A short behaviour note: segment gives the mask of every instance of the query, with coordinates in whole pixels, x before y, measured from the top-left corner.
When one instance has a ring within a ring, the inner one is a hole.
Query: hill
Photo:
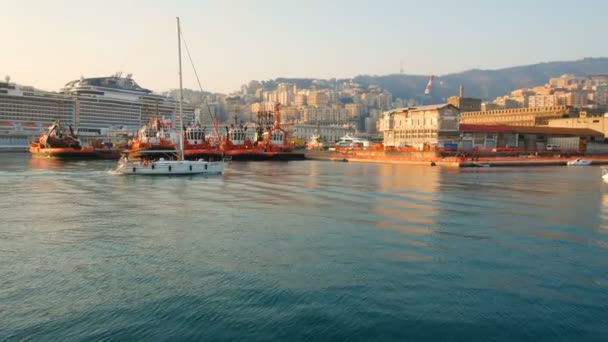
[[[441,101],[450,96],[457,95],[461,84],[465,87],[465,96],[480,97],[485,100],[490,100],[508,94],[515,89],[546,84],[550,78],[559,76],[568,73],[578,76],[586,76],[600,74],[608,74],[608,58],[601,58],[586,58],[574,61],[550,62],[492,70],[475,69],[461,72],[438,76],[434,79],[432,95],[434,101]],[[365,87],[372,85],[377,85],[391,92],[395,98],[424,100],[424,90],[428,81],[429,75],[415,75],[393,74],[380,76],[362,75],[352,79]],[[294,83],[300,88],[308,88],[313,85],[319,88],[332,88],[349,79],[336,79],[326,80],[295,78],[278,78],[274,80],[264,82],[264,87],[268,90],[276,90],[276,84],[282,82]]]
[[[467,96],[480,97],[485,100],[491,100],[499,96],[505,95],[516,89],[546,84],[550,78],[560,76],[567,73],[579,76],[585,76],[608,73],[608,58],[586,58],[581,60],[573,61],[551,62],[493,70],[470,70],[458,73],[441,76],[434,81],[434,98],[444,98],[458,94],[458,85],[463,84]],[[415,93],[410,92],[405,86],[395,87],[389,82],[378,80],[379,86],[386,84],[386,88],[397,97],[410,96],[414,94],[421,94],[426,83],[418,81],[416,85],[419,90]],[[400,75],[394,75],[398,81]]]
[[[425,75],[417,75],[395,74],[378,76],[374,75],[362,75],[354,77],[353,81],[365,87],[372,85],[377,85],[391,92],[395,98],[410,99],[417,99],[420,103],[439,102],[444,101],[450,96],[457,95],[461,84],[465,87],[465,96],[479,97],[485,100],[492,100],[497,97],[509,94],[512,90],[527,87],[531,87],[546,84],[550,78],[569,73],[578,76],[585,76],[601,74],[608,74],[608,58],[602,57],[600,58],[589,58],[573,61],[550,62],[492,70],[473,69],[457,73],[436,76],[433,83],[432,99],[425,97],[424,92],[429,76]],[[258,82],[266,90],[276,90],[277,84],[284,82],[295,84],[299,89],[309,89],[314,86],[318,89],[329,88],[333,89],[352,79],[329,79],[293,78],[282,77],[272,80]],[[191,103],[196,104],[201,103],[204,98],[212,94],[185,89],[184,98]],[[175,96],[177,91],[173,90],[170,95]]]

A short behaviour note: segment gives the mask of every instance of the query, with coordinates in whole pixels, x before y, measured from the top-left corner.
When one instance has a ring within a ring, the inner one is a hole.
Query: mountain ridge
[[[465,88],[465,96],[481,98],[485,101],[490,101],[498,97],[510,94],[515,89],[545,85],[550,78],[558,77],[564,74],[573,74],[580,77],[602,74],[608,74],[608,57],[586,57],[581,59],[568,61],[553,61],[495,69],[485,69],[475,68],[453,73],[435,76],[431,96],[425,96],[424,92],[430,75],[414,74],[360,75],[350,78],[334,78],[328,79],[292,77],[278,77],[274,79],[257,81],[265,91],[274,91],[279,83],[285,82],[294,84],[300,89],[315,87],[319,89],[334,89],[345,82],[353,81],[366,88],[375,85],[387,90],[393,94],[393,98],[400,98],[405,100],[414,99],[419,103],[445,102],[448,97],[458,95],[460,84]],[[185,90],[184,98],[195,100],[201,96],[197,90]],[[175,93],[177,90],[171,90],[167,93]],[[212,94],[206,91],[202,95]]]
[[[432,99],[436,101],[444,101],[450,96],[458,95],[460,84],[465,88],[465,96],[482,98],[485,102],[508,94],[515,89],[532,87],[546,84],[550,78],[560,76],[564,74],[573,74],[577,76],[588,76],[600,74],[608,74],[608,57],[586,57],[578,60],[545,62],[495,69],[482,69],[476,68],[453,73],[436,76],[433,82]],[[372,85],[377,85],[391,92],[395,98],[425,100],[424,91],[430,75],[400,74],[389,74],[387,75],[359,75],[352,78],[332,79],[298,78],[280,77],[273,80],[261,82],[266,90],[275,90],[277,83],[284,82],[294,83],[300,88],[308,88],[314,84],[319,88],[332,88],[341,83],[351,80],[365,87]]]

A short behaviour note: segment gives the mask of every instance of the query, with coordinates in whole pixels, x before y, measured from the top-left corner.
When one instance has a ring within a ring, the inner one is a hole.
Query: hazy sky
[[[178,87],[175,16],[181,16],[183,30],[205,90],[231,92],[252,79],[265,80],[278,77],[301,77],[336,78],[351,77],[361,74],[389,74],[398,72],[402,60],[405,73],[439,75],[474,68],[497,68],[538,62],[608,56],[605,17],[608,12],[608,1],[518,0],[501,1],[485,0],[440,1],[378,0],[363,1],[321,0],[265,0],[121,1],[54,0],[50,1],[0,0],[0,29],[1,35],[0,76],[10,75],[15,82],[55,91],[69,81],[81,77],[104,76],[120,71],[131,74],[140,85],[158,91]],[[184,54],[184,87],[197,89],[191,66]]]

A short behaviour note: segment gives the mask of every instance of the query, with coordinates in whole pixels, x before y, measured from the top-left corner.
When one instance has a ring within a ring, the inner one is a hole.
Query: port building
[[[589,129],[601,132],[606,136],[608,136],[608,116],[604,115],[605,116],[588,116],[586,111],[581,111],[579,117],[571,117],[567,118],[553,119],[549,120],[547,125],[551,127],[572,128]]]
[[[443,145],[456,143],[459,139],[459,117],[460,113],[459,108],[451,104],[434,105],[400,108],[384,112],[379,120],[379,131],[383,133],[384,145],[390,147],[411,147],[420,150],[432,150]]]
[[[530,126],[547,125],[550,120],[578,116],[578,114],[571,106],[553,106],[549,107],[523,108],[502,109],[485,111],[478,111],[468,112],[462,111],[460,114],[460,123],[465,124],[484,124],[499,125],[497,124],[516,126]]]
[[[498,152],[503,151],[544,151],[553,150],[565,152],[586,152],[590,146],[596,151],[599,145],[603,145],[604,136],[602,132],[587,128],[575,128],[539,126],[482,125],[466,124],[460,124],[460,140],[458,150],[469,151],[473,150]]]

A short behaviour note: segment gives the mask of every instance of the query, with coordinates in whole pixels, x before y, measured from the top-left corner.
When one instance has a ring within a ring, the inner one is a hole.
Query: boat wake
[[[108,175],[117,176],[121,176],[122,174],[122,173],[115,171],[117,170],[112,169],[111,170],[107,170],[106,172]]]

